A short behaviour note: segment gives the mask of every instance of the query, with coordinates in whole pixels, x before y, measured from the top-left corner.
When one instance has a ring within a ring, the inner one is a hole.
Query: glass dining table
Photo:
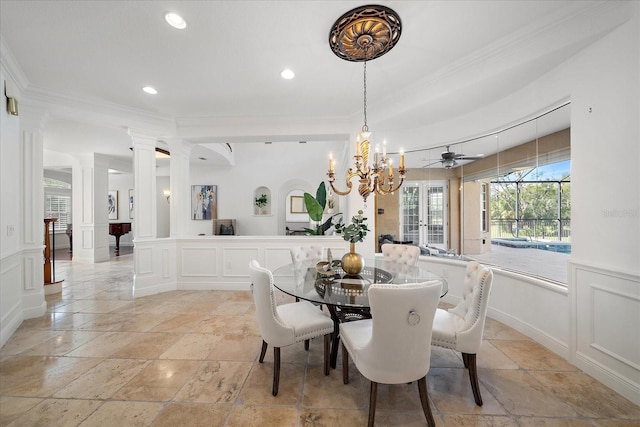
[[[365,259],[365,267],[359,275],[348,275],[341,269],[339,261],[334,261],[330,266],[327,262],[305,261],[287,264],[272,271],[275,288],[295,298],[326,306],[334,322],[330,363],[335,369],[339,342],[339,324],[343,322],[371,318],[368,296],[368,287],[373,284],[392,284],[400,286],[411,283],[419,283],[429,281],[439,281],[442,285],[441,297],[447,293],[448,287],[446,280],[429,270],[419,266],[400,265],[380,258]]]

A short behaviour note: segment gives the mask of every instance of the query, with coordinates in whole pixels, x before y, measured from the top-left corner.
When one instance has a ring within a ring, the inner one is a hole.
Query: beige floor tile
[[[128,400],[161,401],[169,401],[184,384],[187,380],[198,368],[199,362],[195,361],[179,360],[157,360],[152,362],[147,366],[117,392],[113,395],[113,399]]]
[[[251,371],[241,392],[241,398],[244,403],[248,405],[288,405],[292,406],[300,404],[304,377],[304,366],[288,363],[281,363],[278,395],[274,397],[272,394],[273,378],[273,363],[267,362],[261,364],[254,361]]]
[[[212,360],[231,360],[252,361],[257,360],[261,349],[262,341],[260,337],[251,335],[247,336],[239,334],[225,334],[220,336],[221,339],[217,342],[212,350],[206,358]]]
[[[184,335],[158,357],[161,359],[179,359],[204,360],[211,352],[215,346],[222,338],[220,335],[200,333],[189,333]]]
[[[509,417],[503,416],[475,415],[445,415],[443,418],[444,426],[449,427],[518,427],[518,423],[513,419]]]
[[[66,354],[66,356],[75,357],[91,357],[102,358],[109,357],[130,343],[140,339],[143,337],[143,333],[121,332],[106,332],[87,343],[80,346],[71,352]]]
[[[156,418],[150,427],[223,427],[232,407],[232,404],[209,404],[187,403],[169,403],[166,407]]]
[[[200,314],[172,314],[170,318],[164,320],[149,330],[151,332],[162,332],[183,333],[192,332],[195,326],[203,320],[206,315]]]
[[[447,368],[445,367],[458,368],[464,365],[461,358],[460,353],[450,349],[441,348],[441,347],[432,346],[431,351],[431,358],[430,365],[431,369],[436,368]]]
[[[35,346],[22,354],[27,355],[41,355],[60,356],[70,352],[82,345],[91,341],[104,333],[105,332],[91,331],[78,331],[59,331],[51,338]]]
[[[530,370],[546,370],[573,371],[577,369],[561,357],[553,353],[539,344],[532,341],[496,341],[492,344],[514,361],[523,369]]]
[[[26,412],[41,402],[44,399],[36,398],[28,398],[16,397],[0,396],[0,426],[7,426],[14,420],[22,416]]]
[[[347,426],[363,426],[367,424],[368,416],[368,412],[364,410],[347,410],[333,409],[329,411],[321,408],[303,408],[300,412],[300,426],[307,427],[324,427]],[[405,425],[406,424],[396,423],[395,426]],[[376,419],[376,425],[381,425]]]
[[[486,340],[525,340],[529,341],[531,339],[526,336],[509,327],[498,321],[494,320],[490,318],[486,318],[483,337]]]
[[[471,387],[467,368],[431,368],[427,378],[427,384],[430,397],[438,412],[444,414],[507,415],[507,412],[501,404],[496,399],[482,384],[482,376],[481,380],[480,390],[483,402],[483,406],[476,405]]]
[[[46,399],[6,426],[9,427],[39,427],[43,426],[52,427],[56,426],[73,427],[77,426],[100,406],[104,402],[92,400]]]
[[[303,407],[346,409],[364,409],[368,403],[369,395],[369,382],[365,380],[353,365],[350,366],[349,384],[343,384],[341,364],[338,364],[339,369],[334,370],[332,369],[329,376],[325,376],[321,369],[308,369],[304,386],[303,399]]]
[[[27,351],[56,335],[55,331],[45,330],[18,330],[7,342],[0,350],[0,355],[7,356],[19,354]]]
[[[496,347],[495,342],[485,340],[482,341],[480,350],[476,356],[476,363],[479,373],[483,369],[518,369],[521,367],[509,357],[503,353],[499,347]],[[497,344],[502,344],[498,340]],[[519,343],[522,341],[515,341]],[[526,340],[521,342],[527,342]]]
[[[576,417],[576,413],[568,404],[561,400],[526,372],[509,370],[485,370],[481,382],[510,414],[522,416],[538,416],[543,413],[551,417]]]
[[[579,371],[573,372],[532,372],[531,375],[548,388],[557,396],[571,405],[581,415],[593,418],[605,418],[632,419],[640,421],[640,407],[616,393],[611,391],[587,375]]]
[[[194,374],[189,377],[184,385],[174,397],[175,401],[198,403],[229,403],[235,401],[248,375],[252,365],[252,362],[220,361],[203,361],[198,367]]]
[[[160,355],[167,351],[174,344],[181,339],[182,334],[154,333],[144,333],[140,338],[133,341],[113,353],[110,357],[123,359],[127,358],[144,359],[158,359]]]
[[[0,362],[0,396],[49,397],[58,390],[77,378],[102,361],[100,359],[86,358],[53,357],[37,356],[14,356]]]
[[[102,362],[57,392],[53,397],[60,398],[99,399],[108,399],[123,386],[146,367],[151,362],[147,361],[122,359],[109,359]]]
[[[298,409],[289,407],[273,407],[243,406],[235,406],[232,411],[226,425],[228,427],[296,427],[298,424]]]
[[[562,418],[553,418],[531,417],[519,417],[518,420],[518,424],[522,427],[589,427],[593,425],[587,420],[572,419]]]
[[[163,407],[162,403],[144,402],[128,402],[110,401],[105,403],[79,425],[82,427],[93,427],[116,426],[139,427],[149,426],[156,416],[162,411]]]

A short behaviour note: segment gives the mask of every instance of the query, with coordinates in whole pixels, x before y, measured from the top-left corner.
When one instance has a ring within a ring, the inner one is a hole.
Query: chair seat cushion
[[[343,344],[348,350],[355,362],[355,358],[360,354],[357,350],[361,350],[371,340],[372,332],[372,319],[364,319],[361,320],[350,322],[340,324],[340,336]]]
[[[457,343],[457,331],[464,326],[464,319],[461,317],[446,310],[441,309],[437,309],[436,312],[433,325],[432,344],[441,347],[453,349],[456,349]]]
[[[308,339],[327,334],[332,333],[334,328],[332,320],[329,315],[307,301],[300,301],[300,302],[285,304],[276,307],[278,315],[285,325],[294,329],[294,337],[296,343]]]

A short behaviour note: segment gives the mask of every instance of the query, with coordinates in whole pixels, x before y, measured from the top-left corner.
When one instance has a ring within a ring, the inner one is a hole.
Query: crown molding
[[[16,84],[19,91],[21,92],[30,84],[25,74],[9,48],[6,44],[4,38],[0,34],[0,63],[7,72],[9,76]]]
[[[28,105],[32,105],[47,109],[53,117],[65,118],[71,120],[104,126],[122,128],[127,128],[131,127],[148,129],[158,135],[174,135],[176,127],[174,117],[156,114],[124,106],[91,99],[76,97],[50,91],[30,85],[23,93],[24,103]]]

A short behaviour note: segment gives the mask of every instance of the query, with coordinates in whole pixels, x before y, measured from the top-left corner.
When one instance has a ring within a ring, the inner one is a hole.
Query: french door
[[[448,181],[408,181],[402,188],[400,207],[400,228],[401,240],[441,248],[446,250],[448,246],[448,204],[449,196]]]

